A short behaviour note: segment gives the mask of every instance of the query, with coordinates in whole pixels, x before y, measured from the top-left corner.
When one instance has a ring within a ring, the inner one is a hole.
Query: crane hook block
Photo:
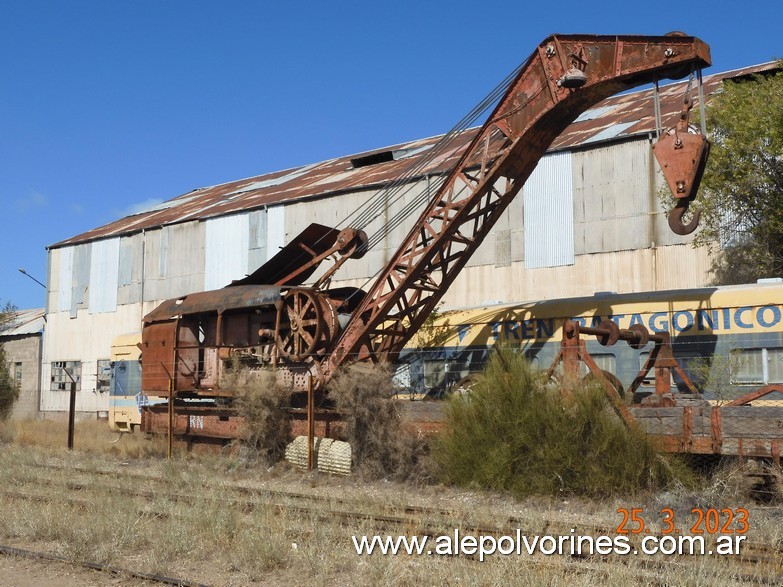
[[[695,197],[705,169],[710,147],[710,143],[703,135],[686,132],[680,132],[671,128],[653,147],[654,153],[673,196],[678,199],[677,206],[669,215],[669,225],[675,233],[682,235],[688,235],[696,229],[698,222],[698,216],[694,214],[694,220],[686,225],[682,224],[682,216]]]

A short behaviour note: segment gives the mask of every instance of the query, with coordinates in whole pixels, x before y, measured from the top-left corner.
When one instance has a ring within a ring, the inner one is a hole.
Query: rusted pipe
[[[632,348],[639,349],[643,347],[650,341],[658,343],[664,342],[665,338],[665,334],[652,333],[644,326],[640,324],[633,325],[627,329],[621,329],[613,320],[604,320],[596,327],[578,327],[580,333],[596,336],[598,342],[604,346],[612,346],[620,340],[627,342]]]

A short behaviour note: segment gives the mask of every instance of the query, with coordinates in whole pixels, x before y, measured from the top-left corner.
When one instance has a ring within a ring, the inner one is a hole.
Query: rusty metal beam
[[[328,358],[324,369],[327,380],[343,362],[356,359],[362,347],[366,347],[372,361],[392,360],[429,315],[502,213],[517,194],[551,143],[583,111],[615,93],[664,77],[681,77],[693,69],[710,65],[708,46],[694,37],[678,36],[657,37],[553,36],[543,41],[524,66],[496,108],[365,297]],[[484,146],[491,142],[503,147],[492,153]]]

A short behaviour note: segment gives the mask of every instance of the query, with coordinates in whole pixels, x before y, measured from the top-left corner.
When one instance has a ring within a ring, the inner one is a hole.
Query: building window
[[[81,361],[58,361],[51,364],[51,391],[69,391],[71,386],[72,378],[76,383],[76,389],[80,391],[81,385]]]
[[[105,393],[109,392],[110,388],[111,360],[98,360],[97,363],[96,390],[97,393]]]
[[[15,380],[17,387],[21,387],[22,379],[22,362],[16,362],[14,366],[14,374]]]

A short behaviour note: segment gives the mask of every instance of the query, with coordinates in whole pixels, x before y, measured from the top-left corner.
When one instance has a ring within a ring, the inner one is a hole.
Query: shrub
[[[272,464],[282,460],[290,435],[290,421],[285,409],[290,393],[276,383],[274,372],[266,370],[254,370],[238,367],[231,374],[228,382],[235,394],[234,404],[237,409],[237,413],[245,419],[246,427],[244,442],[250,448],[268,464]],[[223,388],[227,385],[224,381]]]
[[[656,488],[671,483],[676,470],[657,453],[642,432],[628,427],[609,407],[602,389],[595,384],[585,384],[573,390],[565,390],[546,384],[541,373],[533,369],[522,355],[502,348],[495,353],[469,393],[452,396],[447,405],[447,429],[437,440],[433,454],[445,481],[463,486],[509,491],[518,496],[564,493],[591,496],[603,496]]]
[[[394,388],[390,371],[386,366],[355,364],[345,368],[337,374],[328,387],[329,395],[342,415],[345,439],[351,444],[354,470],[367,478],[392,478],[398,480],[420,479],[428,475],[425,461],[426,447],[421,440],[417,440],[403,425],[396,402],[401,401],[392,399]]]

